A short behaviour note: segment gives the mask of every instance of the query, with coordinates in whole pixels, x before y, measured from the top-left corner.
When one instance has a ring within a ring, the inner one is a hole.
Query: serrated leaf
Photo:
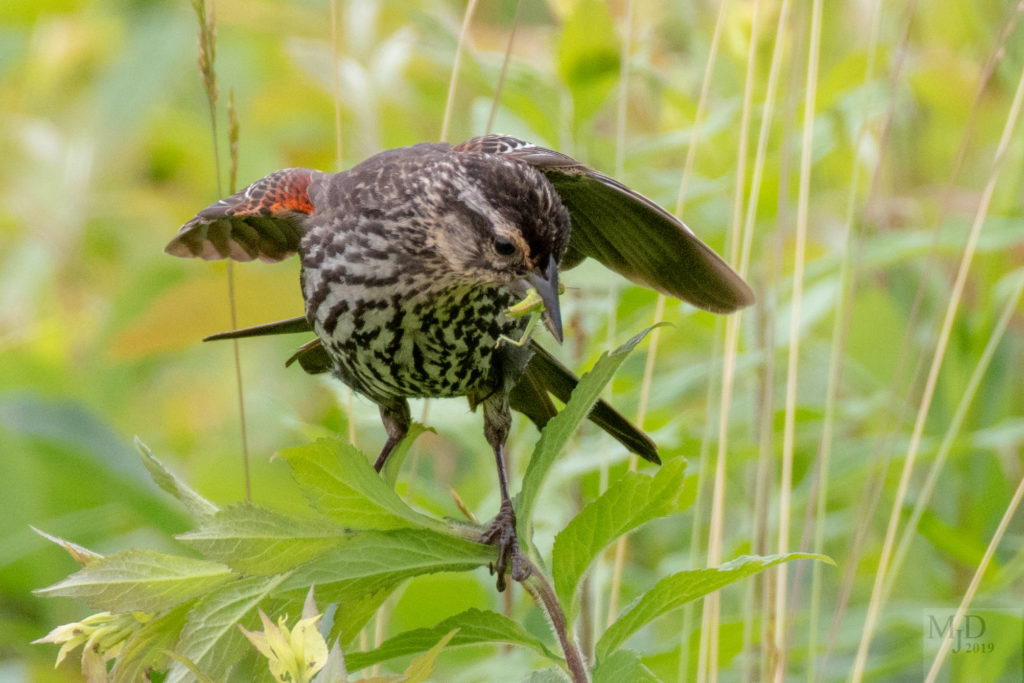
[[[307,561],[344,541],[351,533],[324,520],[293,518],[252,504],[240,504],[221,510],[198,529],[178,536],[179,540],[194,548],[207,557],[223,563],[235,570],[247,574],[264,575],[283,572]]]
[[[545,656],[556,660],[561,658],[551,651],[538,639],[524,630],[518,623],[499,613],[472,608],[444,620],[432,627],[410,630],[392,637],[373,650],[359,653],[349,653],[346,657],[346,665],[350,671],[356,671],[393,658],[426,651],[436,643],[444,634],[459,630],[450,643],[450,647],[488,643],[503,643],[517,645],[531,649]]]
[[[359,531],[345,548],[329,552],[297,569],[280,588],[280,593],[300,591],[315,584],[319,601],[339,603],[330,636],[338,638],[344,648],[354,638],[383,601],[403,580],[417,575],[447,571],[466,571],[493,562],[494,548],[447,534],[440,534],[427,530],[402,529],[385,531]],[[503,637],[499,628],[494,634],[495,640],[510,636],[507,630]]]
[[[549,421],[543,430],[531,457],[516,504],[516,511],[518,523],[519,541],[522,546],[530,537],[528,531],[533,509],[543,481],[555,458],[590,411],[604,387],[611,379],[623,361],[652,328],[647,328],[633,337],[613,352],[602,354],[591,370],[582,376],[565,407]]]
[[[159,487],[179,500],[193,519],[199,524],[217,512],[218,507],[213,503],[202,496],[166,468],[162,462],[153,455],[151,450],[137,436],[134,441],[136,448],[140,454],[143,463],[153,480]]]
[[[376,576],[336,582],[320,593],[321,600],[337,604],[329,640],[337,640],[343,648],[348,648],[384,602],[401,584],[403,577],[385,577]]]
[[[296,569],[281,587],[282,591],[299,590],[305,592],[310,585],[315,585],[322,601],[331,592],[333,584],[353,579],[374,578],[380,581],[382,586],[412,576],[443,571],[467,571],[494,561],[496,553],[492,547],[447,534],[424,529],[369,530],[354,532],[343,548],[335,548]]]
[[[343,648],[347,645],[387,596],[404,580],[417,575],[447,571],[466,571],[489,564],[495,557],[493,548],[449,535],[421,529],[401,529],[385,531],[357,531],[344,548],[333,549],[295,569],[279,591],[300,598],[311,585],[315,585],[320,603],[338,602],[332,636],[340,638]]]
[[[628,681],[632,683],[660,683],[660,679],[647,667],[643,663],[635,652],[628,650],[618,650],[605,660],[600,662],[593,670],[593,683],[618,683],[622,681]]]
[[[192,608],[192,603],[185,603],[168,612],[145,623],[129,638],[118,656],[110,673],[110,683],[132,683],[145,680],[149,671],[167,669],[169,660],[168,652],[177,644],[188,612]]]
[[[694,489],[684,498],[685,458],[677,458],[664,464],[653,476],[628,471],[610,486],[603,495],[587,505],[555,538],[552,554],[552,566],[554,587],[570,624],[580,609],[577,587],[596,556],[616,538],[655,518],[674,513],[692,503]]]
[[[95,608],[115,612],[139,611],[150,613],[162,612],[205,593],[236,577],[229,568],[219,563],[169,555],[150,550],[135,550],[118,553],[93,561],[89,565],[52,586],[35,591],[39,595],[75,598]]]
[[[630,683],[660,683],[660,679],[648,668],[644,664],[633,650],[617,650],[594,668],[594,683],[617,683],[621,681],[630,681]]]
[[[649,590],[629,604],[608,628],[598,642],[595,651],[598,662],[604,661],[630,636],[643,626],[666,613],[723,587],[775,565],[798,559],[811,559],[834,563],[826,556],[808,553],[790,553],[783,555],[757,556],[740,556],[716,568],[682,571],[665,577]]]
[[[266,577],[249,577],[241,579],[201,598],[189,613],[175,652],[190,662],[205,675],[215,680],[224,680],[231,669],[249,650],[250,645],[238,628],[238,624],[248,621],[251,627],[258,623],[256,616],[258,606],[275,592],[288,574]],[[194,680],[194,674],[183,664],[176,662],[168,673],[164,683],[173,683]]]
[[[439,642],[426,652],[414,658],[404,673],[405,675],[405,683],[422,683],[428,680],[433,672],[434,665],[437,657],[457,633],[457,629],[449,632],[441,638]]]
[[[392,529],[412,526],[442,530],[446,527],[443,523],[414,511],[389,487],[368,462],[366,456],[350,445],[337,439],[319,439],[314,443],[281,451],[278,455],[287,459],[292,468],[293,475],[312,505],[327,518],[338,525],[352,529]]]
[[[102,559],[102,555],[80,545],[50,534],[30,525],[30,527],[35,533],[48,540],[62,547],[79,565],[86,566],[96,560]]]
[[[524,683],[565,683],[571,680],[563,670],[555,668],[546,668],[537,670],[531,671],[528,677],[524,679]]]

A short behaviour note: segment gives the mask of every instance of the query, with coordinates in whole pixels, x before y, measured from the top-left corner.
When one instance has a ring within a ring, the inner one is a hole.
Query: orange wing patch
[[[265,261],[280,261],[299,250],[303,228],[302,215],[314,214],[315,210],[308,193],[315,171],[302,168],[292,168],[275,172],[257,181],[248,187],[205,208],[181,228],[178,234],[165,248],[166,253],[182,257],[197,257],[209,260],[228,258],[243,261],[258,259]]]
[[[241,192],[224,201],[227,206],[224,212],[227,215],[255,215],[270,216],[292,211],[310,214],[315,211],[308,195],[308,189],[312,179],[311,169],[294,168],[277,171],[254,183]]]

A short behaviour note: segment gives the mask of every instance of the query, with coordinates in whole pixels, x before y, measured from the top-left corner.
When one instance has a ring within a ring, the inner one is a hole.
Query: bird
[[[513,409],[523,413],[541,428],[556,412],[551,396],[566,402],[579,379],[528,333],[528,316],[516,317],[509,309],[532,293],[539,298],[544,325],[559,344],[563,336],[559,298],[559,275],[591,257],[634,282],[713,313],[731,313],[753,303],[755,295],[741,277],[682,222],[653,201],[567,155],[510,136],[490,134],[457,144],[425,143],[383,151],[337,174],[299,167],[279,170],[202,210],[182,226],[164,250],[173,256],[276,262],[298,253],[305,316],[212,335],[207,340],[309,331],[317,335],[289,358],[311,374],[328,372],[378,406],[386,438],[373,467],[379,472],[411,425],[408,398],[466,397],[472,410],[481,409],[484,435],[495,457],[500,495],[500,509],[479,540],[497,547],[497,590],[504,591],[506,572],[516,581],[526,580],[532,570],[519,550],[514,509],[508,490],[505,449]],[[655,442],[602,400],[588,416],[631,451],[660,465]]]

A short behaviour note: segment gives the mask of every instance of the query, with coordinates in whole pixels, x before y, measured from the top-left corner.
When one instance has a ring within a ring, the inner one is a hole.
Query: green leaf
[[[33,526],[29,526],[33,531],[40,536],[60,546],[79,564],[83,566],[90,564],[94,561],[102,558],[103,556],[85,547],[62,538],[52,535]]]
[[[250,645],[238,627],[240,623],[247,623],[251,629],[258,624],[257,607],[275,593],[288,574],[269,577],[249,577],[241,579],[201,598],[188,615],[176,652],[191,663],[207,676],[215,680],[224,680],[231,669],[250,649]],[[194,675],[183,663],[175,662],[169,671],[164,683],[175,683],[194,680]]]
[[[389,456],[380,474],[390,488],[394,489],[401,466],[407,456],[412,445],[419,436],[427,431],[435,432],[433,429],[416,421],[412,422],[406,435]]]
[[[194,548],[207,557],[223,563],[241,573],[263,575],[283,572],[307,561],[346,540],[351,533],[324,520],[292,518],[251,504],[240,504],[222,510],[197,530],[177,536],[179,540]]]
[[[414,511],[388,486],[367,460],[366,456],[350,445],[338,439],[319,439],[314,443],[278,452],[291,464],[293,475],[312,505],[327,518],[337,524],[350,529],[392,529],[411,526],[443,530],[446,526],[441,522]]]
[[[35,591],[38,595],[75,598],[95,608],[115,612],[138,611],[150,613],[161,612],[203,594],[235,577],[229,568],[219,563],[169,555],[150,550],[135,549],[98,559],[55,585]]]
[[[194,603],[185,603],[168,612],[145,623],[129,638],[116,660],[110,675],[111,683],[132,683],[145,680],[149,671],[168,669],[168,651],[173,649],[178,642],[187,614]]]
[[[299,590],[304,592],[313,584],[321,600],[327,599],[333,585],[339,582],[362,578],[379,580],[382,586],[407,577],[442,571],[467,571],[494,561],[496,553],[492,547],[447,534],[424,529],[393,529],[384,531],[370,530],[354,532],[343,547],[333,549],[296,569],[282,587],[282,591]]]
[[[552,554],[552,566],[554,587],[570,624],[579,610],[577,587],[596,556],[615,539],[650,520],[677,512],[692,503],[695,487],[689,487],[688,495],[684,496],[685,459],[677,458],[668,462],[652,476],[629,471],[610,486],[604,494],[586,506],[555,538]]]
[[[447,571],[468,571],[493,562],[495,556],[493,548],[446,534],[420,529],[401,529],[385,531],[357,531],[343,548],[334,549],[297,568],[281,587],[281,591],[299,598],[314,584],[320,603],[338,602],[332,634],[340,639],[344,647],[351,641],[387,596],[405,579],[418,575]]]
[[[563,670],[551,667],[542,669],[531,671],[528,677],[524,679],[524,683],[566,683],[571,680]]]
[[[405,676],[404,683],[422,683],[428,680],[433,672],[434,665],[437,657],[444,648],[452,639],[457,632],[457,629],[451,631],[442,637],[435,646],[428,651],[414,658],[410,664],[404,672]]]
[[[322,591],[321,586],[316,586],[321,601],[337,604],[329,641],[336,640],[344,648],[348,648],[387,598],[394,592],[405,577],[382,576],[374,576],[335,582]]]
[[[347,668],[353,672],[393,658],[426,651],[448,632],[459,631],[450,642],[450,647],[488,643],[504,643],[522,646],[533,650],[549,658],[559,660],[559,656],[551,651],[538,639],[524,630],[518,623],[499,613],[472,608],[443,620],[433,627],[410,630],[392,637],[373,650],[367,652],[347,654],[346,659]]]
[[[543,481],[555,458],[590,411],[604,387],[611,379],[623,361],[652,328],[647,328],[611,353],[602,354],[591,370],[583,375],[563,410],[550,420],[543,430],[531,457],[516,504],[516,510],[519,529],[519,541],[521,545],[530,537],[527,531],[531,522],[533,509]]]
[[[137,436],[134,441],[136,447],[142,458],[142,462],[149,472],[153,480],[159,487],[179,500],[190,515],[197,523],[201,523],[216,513],[218,509],[216,505],[202,496],[166,468],[162,462],[153,455],[151,450]]]
[[[660,679],[649,669],[644,665],[636,653],[630,650],[618,650],[609,657],[598,664],[593,671],[593,683],[617,683],[621,681],[630,681],[630,683],[660,683]]]
[[[652,588],[628,605],[613,624],[608,628],[598,642],[595,651],[598,661],[604,661],[630,636],[643,626],[660,616],[689,602],[704,596],[732,583],[778,564],[798,559],[813,559],[833,563],[827,556],[808,553],[790,553],[783,555],[757,556],[741,556],[716,568],[683,571],[665,577]]]
[[[564,26],[558,48],[558,72],[573,96],[575,126],[592,117],[609,95],[618,82],[620,69],[620,46],[608,6],[600,0],[582,0],[576,3],[570,16]]]

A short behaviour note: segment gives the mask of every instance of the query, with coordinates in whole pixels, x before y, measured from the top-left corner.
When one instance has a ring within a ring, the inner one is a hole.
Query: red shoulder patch
[[[308,188],[311,183],[313,170],[302,168],[292,168],[277,171],[261,179],[224,202],[228,205],[225,210],[225,215],[276,215],[290,211],[310,214],[315,211],[308,194]]]

